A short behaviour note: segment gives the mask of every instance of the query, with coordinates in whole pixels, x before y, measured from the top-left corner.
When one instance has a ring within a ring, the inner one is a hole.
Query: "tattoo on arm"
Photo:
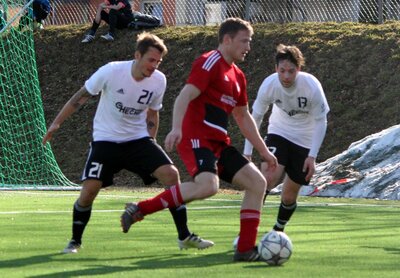
[[[81,107],[83,103],[85,103],[88,98],[92,96],[83,86],[79,91],[75,93],[75,94],[71,99],[71,105],[76,109],[80,108]]]
[[[81,105],[79,102],[79,99],[73,99],[73,102],[71,103],[72,105],[75,109],[79,109]]]
[[[155,126],[155,123],[152,121],[147,121],[147,126],[148,130],[152,130]]]

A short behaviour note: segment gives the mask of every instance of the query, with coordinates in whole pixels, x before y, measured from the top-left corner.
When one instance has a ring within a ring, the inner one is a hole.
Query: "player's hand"
[[[52,124],[47,131],[47,132],[44,136],[42,140],[42,144],[44,145],[49,141],[51,140],[54,133],[55,132],[60,128],[60,125],[56,124]]]
[[[278,164],[276,157],[268,150],[268,151],[262,154],[260,154],[262,159],[268,164],[268,169],[275,170]]]
[[[305,178],[306,181],[310,181],[315,172],[315,158],[310,156],[306,158],[303,167],[303,172],[307,172],[307,174]]]
[[[171,152],[176,145],[180,142],[182,138],[182,134],[181,130],[176,129],[172,129],[167,136],[165,140],[165,147],[166,151]]]

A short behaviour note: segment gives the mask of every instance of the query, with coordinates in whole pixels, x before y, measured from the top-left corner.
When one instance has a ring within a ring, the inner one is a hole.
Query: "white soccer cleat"
[[[233,241],[233,250],[236,251],[237,249],[239,238],[239,236],[237,236]]]
[[[71,253],[78,253],[79,248],[80,250],[81,244],[76,243],[75,240],[71,240],[65,248],[63,249],[62,253],[66,254]]]
[[[179,250],[193,248],[201,249],[205,249],[214,246],[214,242],[207,240],[203,239],[197,235],[192,233],[192,234],[185,239],[183,240],[178,240],[178,247],[181,249]]]

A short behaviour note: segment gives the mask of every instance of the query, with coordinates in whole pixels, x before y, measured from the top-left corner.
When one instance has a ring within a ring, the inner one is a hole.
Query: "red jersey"
[[[192,139],[203,139],[215,141],[222,141],[230,145],[230,139],[227,133],[228,119],[233,109],[237,106],[246,106],[248,101],[246,87],[247,82],[244,73],[234,64],[230,65],[224,59],[221,53],[217,49],[204,54],[194,61],[191,72],[186,83],[191,84],[198,88],[202,92],[199,96],[190,102],[184,118],[182,128],[183,138]]]

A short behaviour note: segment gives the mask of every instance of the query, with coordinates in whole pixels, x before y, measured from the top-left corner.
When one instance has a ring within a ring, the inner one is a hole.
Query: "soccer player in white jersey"
[[[272,104],[272,111],[269,119],[268,134],[265,141],[270,150],[278,158],[278,166],[275,170],[268,169],[267,163],[261,162],[261,171],[266,178],[268,186],[266,195],[283,180],[283,186],[281,196],[281,202],[274,230],[282,231],[296,209],[298,194],[301,186],[308,184],[315,171],[315,161],[326,132],[327,124],[327,115],[329,108],[323,89],[317,78],[307,72],[302,72],[301,68],[304,64],[304,56],[296,46],[287,46],[279,44],[275,58],[275,66],[276,72],[267,77],[260,86],[257,97],[252,108],[252,115],[259,129],[264,115]],[[250,142],[246,140],[244,150],[244,154],[250,159],[253,147]]]
[[[72,238],[63,252],[68,253],[77,253],[82,243],[82,235],[91,215],[92,205],[101,188],[112,185],[114,175],[123,169],[130,171],[139,175],[145,184],[150,184],[157,179],[165,185],[170,186],[179,183],[179,172],[165,152],[155,141],[159,123],[159,111],[162,107],[162,102],[166,87],[166,76],[157,69],[167,51],[167,47],[161,39],[150,33],[144,32],[138,36],[134,55],[135,59],[130,61],[111,62],[99,68],[71,98],[64,106],[50,126],[43,139],[43,144],[49,141],[64,121],[91,97],[100,95],[100,99],[94,119],[93,128],[93,139],[82,177],[83,184],[79,197],[73,207]],[[180,249],[194,248],[203,249],[214,245],[212,241],[204,240],[190,232],[187,226],[186,206],[170,209],[178,231],[178,245]]]

